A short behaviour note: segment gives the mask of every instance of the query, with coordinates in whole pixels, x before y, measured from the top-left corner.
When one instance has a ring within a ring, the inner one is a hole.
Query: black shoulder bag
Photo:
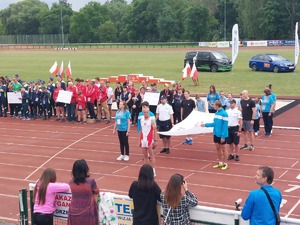
[[[276,220],[276,225],[280,225],[281,221],[281,219],[279,213],[276,213],[276,211],[273,203],[268,192],[262,187],[260,188],[263,190],[267,197],[271,207],[275,216]]]

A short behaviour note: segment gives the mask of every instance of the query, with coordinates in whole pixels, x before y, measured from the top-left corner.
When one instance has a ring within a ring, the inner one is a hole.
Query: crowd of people
[[[137,125],[137,130],[140,135],[138,144],[143,150],[143,158],[145,163],[149,163],[153,166],[155,176],[155,158],[153,149],[157,146],[158,132],[169,131],[176,124],[188,117],[193,110],[215,114],[214,122],[209,124],[201,124],[206,127],[213,127],[213,139],[217,152],[217,163],[213,168],[229,169],[228,160],[240,160],[239,151],[247,149],[253,152],[255,136],[259,136],[260,128],[260,118],[264,121],[265,136],[271,136],[273,124],[273,116],[276,105],[276,96],[272,91],[272,85],[266,86],[261,97],[250,98],[247,90],[243,90],[238,99],[234,99],[231,93],[226,94],[222,91],[217,91],[214,85],[210,86],[206,98],[196,94],[195,100],[191,97],[191,93],[183,88],[179,82],[172,84],[164,84],[163,90],[159,91],[156,83],[148,84],[144,81],[138,85],[130,81],[122,83],[117,82],[114,90],[109,82],[98,78],[85,80],[77,78],[74,82],[72,78],[65,82],[60,75],[48,79],[47,83],[41,80],[25,82],[17,73],[11,80],[9,76],[0,77],[0,117],[19,118],[23,120],[48,119],[54,117],[56,121],[86,123],[88,118],[99,122],[103,120],[110,124],[112,116],[112,104],[116,101],[117,107],[113,132],[118,134],[120,146],[120,155],[117,160],[128,161],[130,145],[128,139],[131,126]],[[170,154],[171,136],[159,134],[163,147],[160,153]],[[57,100],[60,90],[65,90],[72,93],[71,102],[66,104]],[[20,92],[20,104],[8,104],[7,92]],[[144,98],[147,92],[160,94],[156,104],[150,105]],[[192,136],[187,136],[182,144],[193,145]],[[244,136],[244,144],[239,148],[240,136]]]
[[[84,159],[74,161],[72,172],[72,178],[69,183],[60,183],[56,182],[56,173],[54,169],[50,168],[45,169],[39,180],[36,183],[33,196],[33,215],[33,225],[53,225],[53,214],[55,210],[55,197],[57,193],[71,191],[72,195],[71,201],[68,212],[68,225],[80,225],[84,224],[95,225],[99,225],[99,217],[105,217],[105,211],[100,215],[98,208],[101,203],[99,192],[99,188],[95,180],[90,177],[89,167]],[[156,182],[154,176],[154,171],[151,165],[145,164],[141,166],[137,180],[133,181],[129,188],[128,195],[133,201],[134,208],[133,215],[133,225],[143,224],[144,225],[158,225],[160,220],[160,214],[163,214],[163,224],[168,225],[190,225],[190,220],[189,209],[198,205],[198,200],[195,194],[189,190],[187,180],[183,175],[176,173],[171,176],[163,192],[160,187]],[[282,199],[280,191],[272,186],[274,175],[274,171],[269,167],[263,166],[258,168],[255,178],[256,183],[260,186],[260,189],[251,191],[246,201],[241,213],[242,219],[249,220],[251,225],[262,224],[276,224],[278,219],[280,222],[279,212]],[[158,211],[157,205],[160,202],[162,206],[162,212]],[[108,211],[108,214],[112,214],[113,209]],[[114,218],[113,224],[117,224]]]

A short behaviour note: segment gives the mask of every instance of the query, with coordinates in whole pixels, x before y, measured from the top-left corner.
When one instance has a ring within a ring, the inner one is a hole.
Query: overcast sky
[[[74,11],[78,11],[88,3],[93,0],[68,0],[68,4],[69,2],[71,4]],[[9,6],[9,4],[10,4],[22,1],[23,0],[0,0],[0,10],[1,10]],[[50,7],[53,5],[51,4],[57,2],[58,4],[59,0],[42,0],[40,1],[46,2],[49,6]],[[106,2],[106,0],[94,0],[92,1],[98,2],[102,4]],[[127,0],[127,2],[131,2],[129,1]]]

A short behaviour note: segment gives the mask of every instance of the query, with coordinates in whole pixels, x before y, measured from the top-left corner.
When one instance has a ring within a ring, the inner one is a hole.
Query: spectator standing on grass
[[[209,91],[207,95],[207,97],[208,109],[209,113],[215,113],[216,111],[214,107],[214,105],[215,101],[219,100],[219,95],[217,91],[216,93],[216,89],[214,85],[211,85],[209,89]]]
[[[181,120],[183,120],[189,116],[191,112],[195,109],[196,105],[194,100],[190,98],[190,93],[187,89],[184,93],[184,99],[181,103]],[[183,144],[187,144],[192,145],[192,137],[189,136],[188,135],[183,143]]]
[[[260,110],[260,115],[262,116],[264,123],[265,133],[264,135],[268,137],[271,136],[271,132],[273,124],[273,120],[274,104],[274,99],[271,95],[271,93],[270,89],[266,88],[264,91],[264,95],[262,96]]]
[[[76,160],[73,165],[72,172],[73,179],[69,182],[72,194],[72,199],[69,207],[68,218],[68,225],[84,225],[82,224],[91,225],[99,225],[99,220],[97,202],[99,198],[99,189],[94,179],[90,177],[89,168],[85,160],[81,159],[82,160]]]
[[[64,108],[65,104],[61,102],[57,102],[57,98],[58,98],[59,91],[64,91],[61,86],[61,84],[62,83],[58,82],[56,84],[56,89],[54,91],[53,95],[53,99],[55,103],[56,113],[57,117],[56,121],[60,121],[61,118],[61,122],[64,122],[65,120],[65,112]]]
[[[155,119],[155,118],[152,112],[152,115],[151,112],[149,108],[149,103],[146,101],[142,103],[142,111],[139,115],[139,122],[138,129],[139,135],[138,146],[142,148],[143,155],[143,159],[144,163],[149,163],[152,165],[153,169],[154,176],[156,176],[155,165],[156,167],[156,162],[154,152],[155,147],[156,149],[157,133]]]
[[[260,189],[252,190],[249,194],[245,202],[241,215],[244,220],[250,220],[250,225],[276,225],[276,218],[266,194],[264,191],[266,191],[270,197],[270,199],[274,206],[274,208],[277,214],[279,213],[281,201],[282,201],[282,196],[279,190],[271,186],[273,182],[274,176],[274,172],[271,168],[266,166],[258,167],[255,177],[255,181],[260,187]]]
[[[152,166],[148,164],[144,164],[141,168],[139,172],[138,180],[133,182],[130,187],[129,191],[128,196],[133,199],[134,210],[133,217],[133,225],[159,225],[159,216],[157,212],[157,201],[160,201],[161,190],[157,183],[154,180],[154,175]]]
[[[214,104],[215,109],[216,111],[213,123],[209,123],[203,124],[200,126],[207,127],[213,127],[213,141],[214,141],[217,152],[217,164],[212,167],[214,168],[220,168],[221,170],[225,170],[229,169],[228,162],[227,164],[228,156],[228,152],[226,146],[226,140],[228,137],[228,116],[227,112],[223,109],[221,102],[217,100]]]
[[[234,158],[236,162],[240,160],[239,153],[239,144],[242,126],[242,115],[240,111],[237,107],[236,105],[236,101],[235,99],[231,99],[230,104],[230,109],[226,110],[226,112],[228,115],[228,136],[226,140],[226,142],[229,146],[229,153],[228,160],[233,160]]]
[[[164,132],[168,131],[172,128],[174,124],[174,120],[173,115],[174,113],[172,107],[167,102],[167,97],[164,95],[163,94],[160,98],[161,104],[158,105],[156,111],[156,121],[160,132]],[[169,154],[170,152],[170,139],[171,137],[172,136],[159,134],[159,136],[162,140],[163,145],[163,149],[159,152]]]
[[[188,191],[188,186],[187,182],[182,175],[178,174],[171,175],[171,177],[167,185],[166,190],[161,193],[162,206],[163,212],[164,224],[177,225],[190,225],[190,220],[189,209],[198,205],[198,201],[195,195],[189,190]]]
[[[57,193],[61,192],[65,192],[69,191],[70,187],[67,183],[56,183],[56,174],[55,170],[51,168],[46,168],[42,175],[36,184],[33,192],[34,206],[33,214],[34,220],[34,225],[53,225],[53,214],[55,210],[55,197]]]
[[[254,149],[254,133],[253,131],[254,117],[256,113],[256,109],[255,102],[249,97],[248,92],[247,90],[243,90],[242,93],[242,97],[240,103],[240,108],[242,113],[243,121],[243,125],[242,130],[244,134],[244,138],[245,144],[239,149],[243,150],[248,149],[251,151],[255,150]]]
[[[119,108],[117,112],[116,111],[115,123],[113,131],[114,135],[117,130],[120,147],[120,156],[116,159],[119,161],[123,160],[128,162],[129,158],[129,144],[128,140],[130,128],[130,113],[125,102],[121,101],[119,104]]]

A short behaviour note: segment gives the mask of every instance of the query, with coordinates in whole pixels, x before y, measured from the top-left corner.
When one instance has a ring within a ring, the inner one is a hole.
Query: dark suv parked
[[[215,72],[220,71],[231,71],[232,67],[231,61],[224,53],[216,51],[189,51],[191,52],[187,52],[184,61],[184,67],[188,61],[191,67],[192,68],[194,60],[195,60],[196,66],[198,71],[203,70]]]

